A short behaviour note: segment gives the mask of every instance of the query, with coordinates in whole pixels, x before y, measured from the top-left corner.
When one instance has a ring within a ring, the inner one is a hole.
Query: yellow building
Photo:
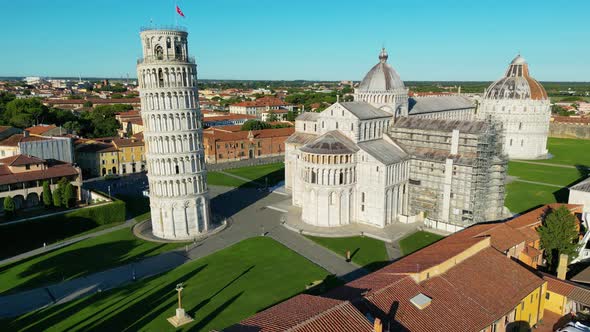
[[[118,175],[142,172],[146,170],[144,148],[144,144],[143,140],[134,138],[127,139],[119,138],[109,139],[86,140],[78,142],[75,149],[76,161],[82,170],[85,177],[93,177],[111,175]]]
[[[144,142],[141,140],[132,138],[128,139],[117,139],[113,140],[113,145],[117,148],[119,155],[119,174],[125,174],[141,172],[146,170],[145,156],[144,151]]]

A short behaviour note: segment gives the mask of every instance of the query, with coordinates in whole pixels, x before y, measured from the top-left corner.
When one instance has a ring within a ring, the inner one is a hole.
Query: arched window
[[[156,59],[161,60],[163,59],[163,53],[164,55],[163,48],[159,45],[158,44],[155,48],[154,52]]]

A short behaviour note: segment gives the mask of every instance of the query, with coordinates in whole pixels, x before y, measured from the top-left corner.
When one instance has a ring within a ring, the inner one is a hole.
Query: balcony
[[[148,56],[141,58],[137,59],[137,64],[156,64],[164,62],[169,63],[186,63],[195,64],[196,62],[195,57],[188,57],[181,55],[151,55],[153,56]]]
[[[140,28],[140,32],[153,30],[158,31],[176,31],[187,32],[187,28],[182,26],[174,25],[159,25],[157,26],[143,26]]]

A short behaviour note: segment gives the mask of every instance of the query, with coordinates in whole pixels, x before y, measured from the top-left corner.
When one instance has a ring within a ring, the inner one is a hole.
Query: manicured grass
[[[505,206],[513,213],[522,213],[539,206],[556,202],[567,202],[567,188],[561,189],[549,186],[539,185],[520,182],[515,181],[506,185],[506,190],[507,194],[505,200]]]
[[[389,260],[385,246],[383,242],[372,238],[356,236],[355,237],[333,238],[306,236],[306,237],[323,246],[333,251],[342,257],[346,257],[346,251],[349,250],[351,254],[352,261],[357,264],[364,267],[369,270],[374,271],[389,263]]]
[[[262,165],[246,167],[225,170],[225,172],[240,176],[257,182],[264,185],[268,179],[268,185],[271,186],[283,180],[284,180],[284,163],[279,163]]]
[[[259,237],[246,240],[199,260],[181,266],[165,274],[135,283],[127,287],[101,293],[65,304],[44,309],[10,320],[0,322],[7,331],[27,330],[44,331],[65,331],[82,330],[105,331],[209,331],[213,329],[222,329],[258,312],[265,308],[305,290],[306,285],[315,280],[322,280],[328,276],[327,272],[299,255],[269,238]],[[184,283],[183,300],[183,308],[196,320],[178,330],[172,327],[166,319],[174,315],[177,302],[175,287],[180,282]]]
[[[232,174],[251,180],[250,182],[229,176],[220,172],[212,171],[207,173],[207,183],[210,185],[216,185],[232,187],[248,186],[255,187],[267,184],[271,186],[285,179],[284,178],[284,163],[276,163],[272,164],[253,166],[224,170],[224,172]]]
[[[399,241],[399,245],[403,255],[407,255],[425,247],[443,238],[444,236],[423,231],[418,231],[404,238]]]
[[[581,165],[590,167],[590,144],[590,140],[557,138],[548,138],[548,143],[547,147],[549,151],[553,156],[553,158],[545,160],[535,160],[539,162],[569,165]]]
[[[569,168],[530,164],[510,161],[508,167],[508,174],[512,176],[516,176],[521,179],[531,181],[567,186],[586,178],[586,171]]]
[[[89,239],[40,255],[6,265],[0,267],[0,293],[10,291],[21,290],[75,278],[88,274],[131,262],[138,259],[168,251],[183,245],[182,243],[166,244],[149,242],[136,238],[132,233],[131,229],[126,228]]]
[[[215,185],[233,187],[237,187],[242,186],[247,184],[248,182],[232,177],[226,175],[218,172],[207,172],[207,183],[210,185]]]

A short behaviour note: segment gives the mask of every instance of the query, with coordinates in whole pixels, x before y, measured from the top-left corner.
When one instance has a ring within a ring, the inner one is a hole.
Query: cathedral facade
[[[501,133],[495,123],[488,121],[475,121],[475,103],[464,96],[409,97],[407,89],[397,73],[387,62],[389,55],[382,49],[378,62],[367,74],[354,93],[354,101],[336,103],[319,113],[302,113],[296,120],[296,132],[285,142],[286,188],[291,191],[293,205],[300,208],[302,221],[314,226],[331,227],[359,223],[380,227],[396,222],[425,221],[429,226],[448,231],[457,231],[474,223],[501,218],[504,200],[504,186],[507,162],[502,153]]]

